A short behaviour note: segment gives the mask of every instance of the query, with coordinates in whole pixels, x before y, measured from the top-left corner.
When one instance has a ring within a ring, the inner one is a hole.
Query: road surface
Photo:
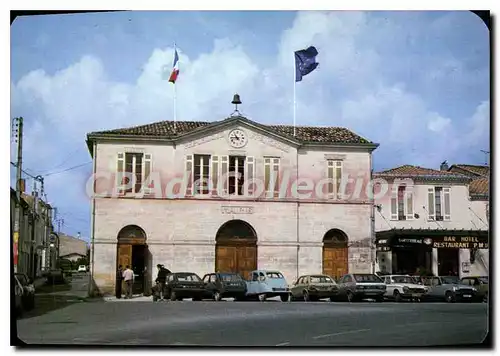
[[[18,320],[18,336],[27,343],[74,344],[224,346],[404,346],[419,346],[456,345],[482,342],[488,329],[488,305],[480,303],[469,304],[423,303],[359,303],[301,302],[285,303],[274,301],[262,302],[204,301],[160,302],[80,302],[36,316]]]

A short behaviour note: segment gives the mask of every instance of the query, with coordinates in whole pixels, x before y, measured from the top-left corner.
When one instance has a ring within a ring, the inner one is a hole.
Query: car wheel
[[[452,292],[448,291],[447,291],[445,295],[445,298],[448,303],[451,303],[455,302],[455,299]]]
[[[222,298],[220,292],[216,291],[213,293],[213,297],[214,301],[220,301]]]
[[[290,297],[287,293],[286,295],[282,294],[281,296],[280,294],[280,298],[282,302],[288,302],[290,299]]]
[[[260,294],[258,295],[258,299],[260,302],[264,302],[266,299],[266,295],[264,294]]]
[[[170,300],[172,301],[176,301],[177,298],[176,295],[175,291],[171,291],[170,296]]]
[[[395,302],[399,302],[398,303],[402,301],[402,299],[401,295],[398,290],[394,290],[393,295]]]
[[[306,302],[310,301],[310,297],[308,291],[306,290],[304,291],[303,292],[303,298],[305,302]]]
[[[348,291],[347,294],[347,298],[348,302],[354,302],[355,298],[353,293],[350,291]]]

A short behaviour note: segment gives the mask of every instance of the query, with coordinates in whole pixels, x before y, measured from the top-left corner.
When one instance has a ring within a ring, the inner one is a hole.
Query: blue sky
[[[470,12],[362,12],[340,11],[272,12],[268,11],[242,12],[136,12],[123,12],[35,16],[16,19],[11,28],[11,115],[25,118],[24,169],[33,174],[46,175],[46,191],[50,202],[58,208],[65,232],[88,238],[90,229],[90,204],[85,195],[85,183],[91,173],[90,157],[85,144],[85,135],[89,132],[172,119],[172,87],[160,78],[163,65],[171,66],[173,42],[179,47],[181,72],[177,87],[177,114],[179,120],[217,121],[226,117],[233,111],[230,102],[233,94],[238,91],[243,101],[241,112],[251,119],[264,123],[292,124],[293,51],[313,45],[318,49],[319,68],[297,85],[297,124],[343,126],[380,144],[374,155],[375,170],[381,170],[408,163],[437,169],[440,162],[482,164],[486,158],[480,150],[489,150],[489,87],[489,32],[480,19]],[[12,145],[11,160],[15,160],[15,151]],[[15,173],[11,167],[11,185]]]

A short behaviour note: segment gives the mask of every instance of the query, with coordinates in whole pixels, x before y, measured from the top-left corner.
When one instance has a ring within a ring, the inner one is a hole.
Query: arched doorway
[[[257,235],[251,225],[244,221],[240,220],[230,220],[221,226],[218,231],[216,236],[215,269],[218,272],[232,272],[239,273],[243,278],[248,279],[251,271],[257,269]]]
[[[343,275],[348,273],[348,237],[344,232],[338,229],[331,229],[324,235],[323,242],[323,273],[337,279]]]
[[[133,294],[139,294],[147,292],[148,287],[145,275],[148,265],[148,250],[146,242],[146,234],[142,228],[136,225],[129,225],[122,228],[118,234],[117,253],[117,264],[116,268],[117,272],[120,265],[124,268],[128,266],[134,271],[135,277],[133,288]]]

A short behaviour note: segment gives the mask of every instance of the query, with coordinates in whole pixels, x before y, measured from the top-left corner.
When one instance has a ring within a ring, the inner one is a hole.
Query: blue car
[[[290,290],[287,281],[281,272],[268,270],[256,270],[251,272],[249,281],[246,281],[247,285],[247,293],[246,295],[248,299],[257,299],[260,301],[265,301],[265,299],[279,296],[282,302],[289,301],[290,297]]]

